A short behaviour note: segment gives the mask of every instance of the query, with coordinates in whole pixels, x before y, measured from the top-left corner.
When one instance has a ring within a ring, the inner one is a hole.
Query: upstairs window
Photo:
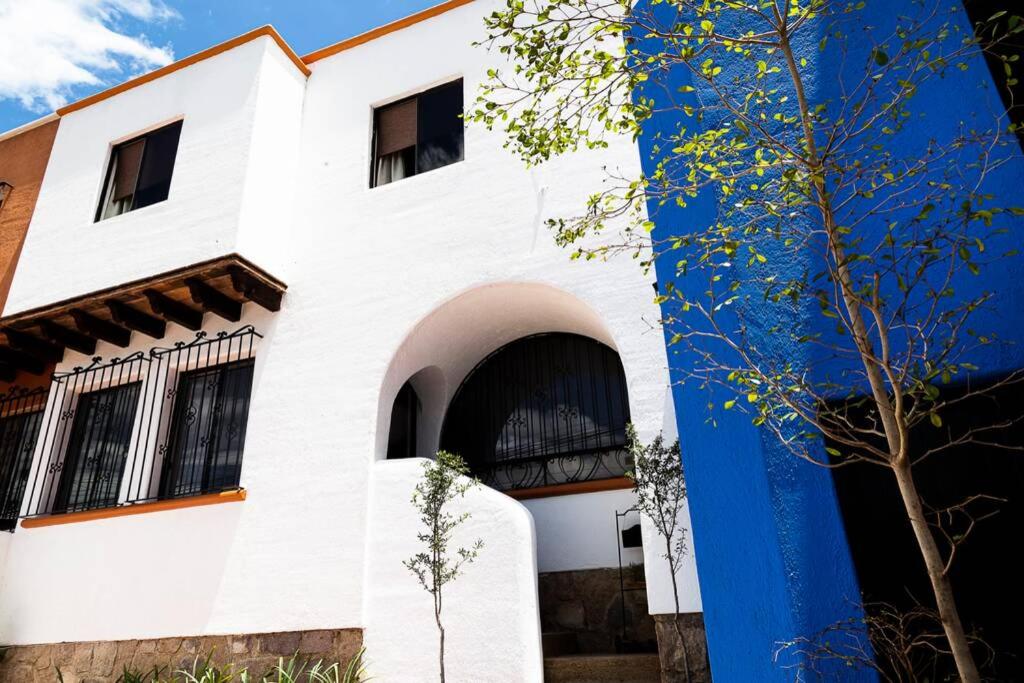
[[[168,453],[163,465],[162,497],[169,498],[204,494],[238,488],[253,376],[254,360],[250,359],[189,371],[181,375],[177,386]]]
[[[173,169],[182,125],[181,120],[113,147],[107,172],[103,195],[97,211],[96,221],[101,220],[160,202],[168,198]]]
[[[464,158],[463,99],[463,83],[461,79],[374,110],[374,148],[371,186],[376,187],[460,161]]]

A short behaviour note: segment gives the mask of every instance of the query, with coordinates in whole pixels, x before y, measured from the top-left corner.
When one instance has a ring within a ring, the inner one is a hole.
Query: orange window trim
[[[161,511],[187,508],[242,501],[246,499],[246,489],[239,489],[231,491],[182,498],[108,508],[22,519],[21,526],[27,529],[135,515]]]
[[[633,481],[627,477],[618,477],[616,478],[559,484],[525,489],[510,490],[502,492],[512,498],[519,500],[526,500],[538,498],[571,495],[617,490],[630,489],[634,486]]]
[[[218,55],[262,36],[267,36],[274,40],[303,75],[308,77],[311,71],[271,25],[266,25],[150,72],[60,108],[56,112],[60,117],[82,109],[126,91],[155,80],[209,58]]]
[[[397,31],[419,23],[470,3],[474,0],[447,0],[447,1],[369,31],[312,52],[302,57],[302,61],[307,65]]]

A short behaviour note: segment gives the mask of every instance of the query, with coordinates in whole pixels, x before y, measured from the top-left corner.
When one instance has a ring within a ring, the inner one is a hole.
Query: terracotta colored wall
[[[13,189],[0,210],[0,311],[5,304],[18,258],[33,212],[59,122],[54,120],[8,139],[0,140],[0,181],[12,185]]]

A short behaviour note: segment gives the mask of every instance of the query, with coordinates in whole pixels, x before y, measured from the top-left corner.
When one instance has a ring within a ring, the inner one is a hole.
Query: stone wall
[[[708,660],[703,615],[699,613],[679,614],[679,631],[682,635],[685,649],[679,646],[680,640],[671,614],[660,614],[654,616],[657,634],[659,654],[662,671],[662,683],[710,683],[711,677]]]
[[[656,652],[656,638],[654,622],[648,611],[646,588],[642,566],[623,567],[623,590],[620,590],[619,569],[613,568],[541,573],[538,579],[542,633],[547,634],[574,634],[578,652],[584,654],[609,654],[624,650]],[[623,629],[623,595],[625,604],[625,629]]]
[[[362,629],[334,629],[239,635],[183,637],[141,640],[64,643],[7,647],[0,659],[0,680],[4,683],[54,683],[57,679],[56,671],[59,666],[65,683],[114,683],[126,668],[144,672],[152,671],[154,667],[163,668],[166,674],[172,669],[191,669],[197,657],[201,660],[212,654],[212,660],[219,665],[234,664],[236,671],[245,668],[256,678],[271,669],[281,657],[288,658],[297,653],[302,657],[314,661],[321,659],[328,664],[338,661],[343,665],[362,647]]]

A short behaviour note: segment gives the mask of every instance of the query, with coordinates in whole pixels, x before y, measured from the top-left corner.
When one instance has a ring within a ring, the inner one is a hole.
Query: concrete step
[[[542,644],[543,652],[545,657],[557,657],[569,655],[574,655],[579,653],[579,648],[577,634],[573,632],[548,632],[542,634]]]
[[[545,657],[544,663],[545,675],[545,683],[658,683],[660,679],[660,666],[657,654],[613,654],[611,655],[578,655],[551,657]]]

